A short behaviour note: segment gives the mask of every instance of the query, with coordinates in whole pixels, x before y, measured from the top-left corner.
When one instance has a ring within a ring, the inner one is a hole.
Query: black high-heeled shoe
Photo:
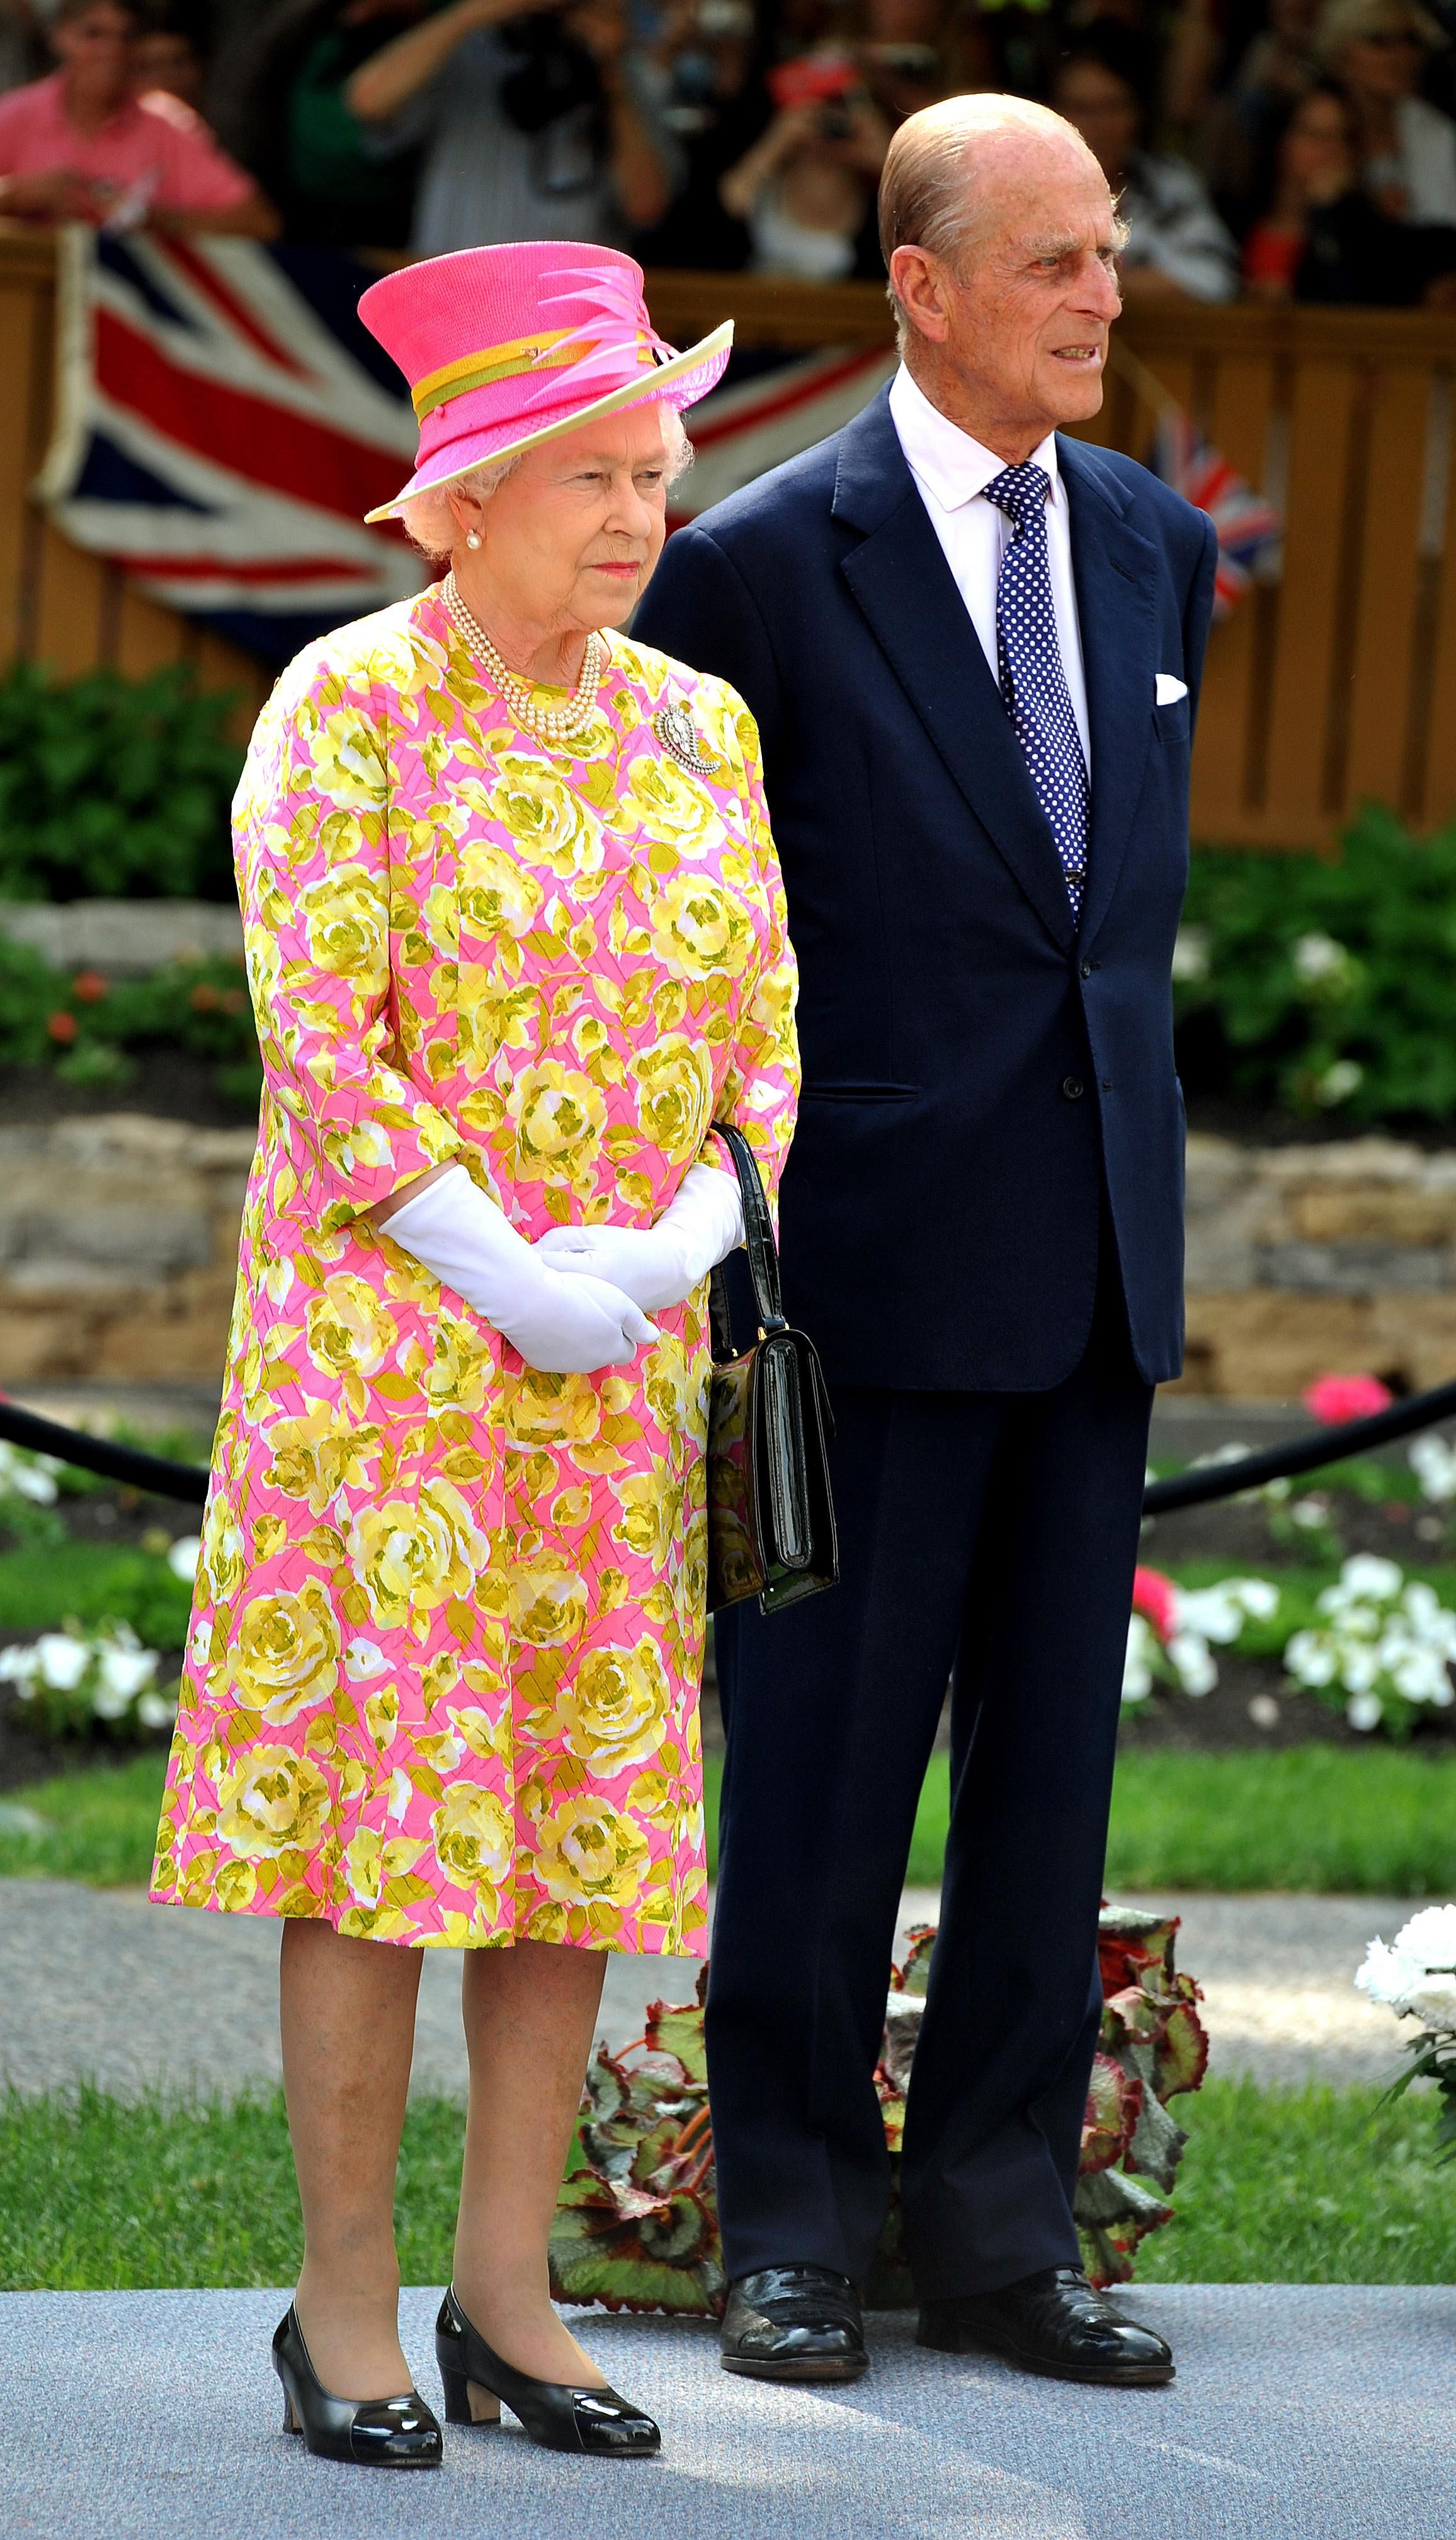
[[[445,2295],[437,2321],[436,2354],[445,2389],[448,2424],[498,2423],[502,2401],[516,2415],[531,2439],[544,2447],[599,2456],[640,2457],[659,2451],[660,2432],[652,2418],[611,2389],[550,2383],[520,2372],[496,2354],[463,2313],[451,2288]]]
[[[345,2462],[407,2469],[441,2467],[443,2459],[443,2434],[438,2420],[418,2392],[412,2389],[406,2396],[364,2402],[338,2397],[323,2388],[312,2365],[292,2304],[272,2338],[273,2363],[285,2392],[284,2431],[301,2434],[311,2454]]]

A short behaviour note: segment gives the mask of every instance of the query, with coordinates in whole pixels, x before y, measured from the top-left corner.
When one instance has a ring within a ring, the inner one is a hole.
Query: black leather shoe
[[[451,2287],[445,2295],[437,2321],[436,2352],[447,2398],[447,2422],[465,2425],[498,2423],[502,2401],[511,2409],[534,2443],[565,2451],[610,2457],[641,2457],[659,2452],[661,2433],[652,2418],[610,2388],[554,2384],[518,2371],[495,2353],[462,2311]]]
[[[418,2392],[378,2401],[354,2401],[325,2391],[314,2370],[292,2304],[271,2341],[273,2362],[285,2392],[284,2431],[301,2434],[311,2453],[339,2461],[400,2469],[440,2468],[444,2456],[441,2425]]]
[[[722,2327],[722,2365],[727,2371],[778,2381],[824,2382],[857,2379],[867,2367],[860,2302],[848,2277],[813,2264],[762,2268],[731,2284]]]
[[[1170,2350],[1160,2336],[1127,2317],[1109,2297],[1092,2290],[1080,2268],[1048,2269],[996,2292],[927,2302],[920,2308],[918,2344],[950,2353],[989,2352],[1036,2373],[1077,2381],[1133,2386],[1171,2382],[1175,2367]]]

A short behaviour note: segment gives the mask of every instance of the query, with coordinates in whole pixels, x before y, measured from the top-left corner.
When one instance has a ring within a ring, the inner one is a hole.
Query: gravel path
[[[86,2079],[124,2095],[152,2084],[235,2091],[279,2078],[276,1996],[277,1927],[268,1921],[151,1906],[139,1891],[100,1891],[63,1881],[0,1879],[0,2080],[32,2091]],[[1215,2074],[1247,2073],[1264,2081],[1386,2080],[1398,2061],[1398,2025],[1354,1991],[1351,1980],[1372,1933],[1389,1938],[1413,1910],[1408,1901],[1365,1898],[1187,1895],[1137,1899],[1181,1913],[1180,1962],[1204,1984]],[[466,2073],[458,2019],[459,1964],[453,1952],[426,1951],[423,1971],[413,2087],[462,2093]],[[638,2038],[650,2000],[690,1998],[698,1970],[691,1960],[610,1958],[600,2027],[614,2048]],[[913,1889],[905,1896],[902,1924],[936,1920],[936,1892]]]

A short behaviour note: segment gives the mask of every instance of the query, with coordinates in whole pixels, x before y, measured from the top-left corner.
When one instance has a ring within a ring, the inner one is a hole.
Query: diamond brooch
[[[656,711],[653,720],[653,729],[661,747],[689,774],[706,778],[712,774],[711,762],[704,757],[690,712],[681,700],[674,700]]]

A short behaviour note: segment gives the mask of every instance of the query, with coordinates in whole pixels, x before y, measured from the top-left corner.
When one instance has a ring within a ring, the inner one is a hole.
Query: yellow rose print
[[[712,1120],[714,1096],[713,1071],[706,1048],[681,1034],[670,1034],[641,1056],[635,1071],[639,1112],[644,1138],[674,1162],[687,1162],[698,1157]]]
[[[650,1638],[636,1648],[608,1647],[593,1649],[584,1657],[574,1678],[559,1689],[556,1706],[560,1730],[571,1752],[596,1765],[603,1779],[631,1764],[642,1762],[659,1747],[670,1711],[671,1693],[659,1649]]]
[[[321,1582],[310,1581],[299,1590],[253,1596],[243,1606],[225,1659],[229,1678],[243,1704],[276,1726],[287,1726],[303,1712],[328,1701],[337,1689],[341,1652],[339,1634],[329,1594]]]
[[[306,923],[311,956],[318,967],[346,979],[379,975],[385,965],[387,950],[387,904],[382,890],[362,865],[345,863],[317,882],[307,885],[299,896],[299,906]]]
[[[514,1863],[515,1841],[512,1820],[503,1802],[494,1793],[459,1783],[451,1789],[430,1819],[434,1851],[441,1870],[450,1883],[475,1890],[493,1916],[499,1892],[510,1878]]]
[[[375,1621],[389,1629],[406,1625],[415,1613],[430,1613],[453,1599],[467,1599],[489,1560],[489,1541],[476,1525],[463,1496],[450,1481],[437,1474],[422,1484],[416,1499],[395,1498],[358,1508],[347,1541],[347,1556],[353,1576],[366,1592]]]
[[[552,1562],[513,1566],[508,1593],[511,1625],[521,1641],[533,1648],[562,1646],[580,1639],[588,1616],[587,1585],[579,1575]]]
[[[633,764],[627,787],[628,803],[640,821],[645,839],[674,848],[686,860],[699,862],[714,848],[727,843],[725,829],[711,795],[664,755],[640,755]]]
[[[332,807],[356,810],[376,809],[381,798],[385,782],[381,736],[373,720],[358,710],[336,707],[320,717],[308,755],[318,794]]]
[[[572,879],[578,887],[601,871],[605,843],[600,821],[579,796],[549,768],[533,757],[506,755],[500,760],[500,772],[488,799],[491,815],[503,824],[520,853],[521,861],[545,867],[555,877]]]
[[[486,841],[472,840],[463,847],[459,859],[456,892],[460,928],[471,937],[490,937],[503,933],[520,937],[528,932],[542,904],[544,893],[539,882],[519,859]]]
[[[356,1274],[334,1273],[310,1297],[305,1317],[306,1344],[315,1370],[338,1380],[351,1409],[364,1409],[367,1380],[385,1368],[398,1343],[398,1324],[368,1280]]]
[[[519,1080],[512,1107],[516,1118],[519,1168],[525,1180],[574,1181],[592,1159],[606,1120],[606,1105],[602,1093],[589,1077],[549,1058],[524,1070]]]
[[[588,1445],[599,1435],[602,1415],[602,1399],[589,1377],[576,1374],[555,1374],[523,1368],[519,1377],[509,1381],[509,1419],[511,1436],[522,1444]]]
[[[626,1476],[619,1488],[624,1515],[613,1532],[613,1538],[659,1570],[665,1566],[676,1535],[682,1508],[682,1486],[664,1460],[653,1456],[648,1471]]]
[[[678,875],[665,884],[655,904],[652,921],[652,946],[664,966],[675,975],[701,979],[720,972],[735,978],[746,968],[754,949],[753,930],[743,903],[706,876]]]
[[[240,1859],[275,1859],[286,1851],[306,1851],[317,1843],[330,1802],[326,1778],[310,1756],[281,1745],[260,1744],[250,1749],[220,1779],[217,1831],[220,1842]]]
[[[563,1799],[539,1827],[533,1874],[553,1899],[570,1904],[603,1904],[623,1911],[636,1902],[651,1850],[643,1829],[597,1793],[581,1793]]]
[[[271,1458],[264,1478],[268,1486],[291,1498],[305,1499],[313,1515],[321,1516],[342,1487],[364,1488],[373,1452],[378,1448],[380,1434],[378,1427],[351,1427],[337,1404],[319,1401],[304,1415],[264,1422],[262,1432]]]

